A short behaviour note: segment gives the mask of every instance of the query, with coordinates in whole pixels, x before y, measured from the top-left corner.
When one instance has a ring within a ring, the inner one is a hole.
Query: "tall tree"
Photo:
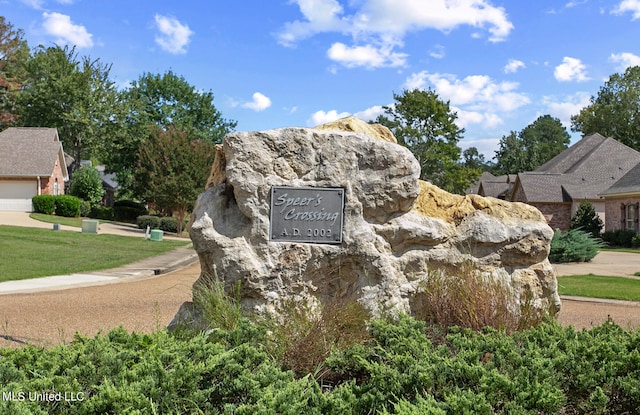
[[[194,202],[205,186],[215,154],[214,144],[210,141],[195,139],[182,129],[170,127],[165,130],[154,127],[151,135],[144,145],[139,148],[137,165],[134,175],[134,183],[146,202],[154,204],[158,209],[169,211],[176,215],[178,222],[178,233],[180,234],[185,216],[193,207]]]
[[[591,104],[581,110],[578,114],[571,117],[572,125],[572,131],[580,132],[585,135],[596,133],[611,137],[635,149],[640,151],[640,66],[628,67],[622,75],[617,73],[610,76],[608,81],[600,89],[596,97],[592,96],[590,100]]]
[[[472,146],[466,149],[462,152],[463,165],[467,167],[472,169],[476,169],[482,171],[493,171],[494,166],[491,162],[486,160],[484,154],[480,153],[478,149]]]
[[[16,96],[20,91],[26,76],[26,70],[25,65],[30,53],[27,42],[23,39],[24,33],[21,29],[14,29],[13,25],[7,21],[4,16],[0,16],[0,130],[1,130],[15,123],[17,116],[15,112],[15,104]]]
[[[496,166],[499,173],[504,174],[511,174],[526,171],[533,171],[567,148],[570,142],[570,135],[559,119],[546,115],[542,115],[517,134],[513,131],[508,135],[501,138],[499,148],[496,152]]]
[[[148,125],[153,125],[166,129],[170,126],[179,127],[195,139],[199,139],[219,143],[224,135],[236,128],[237,122],[224,119],[213,103],[214,97],[212,92],[200,92],[183,78],[169,71],[162,75],[145,73],[138,80],[133,82],[128,92],[128,96],[133,102],[136,108],[136,116],[138,121]]]
[[[75,167],[79,167],[79,163],[83,158],[100,157],[104,152],[104,139],[107,129],[112,127],[119,104],[117,91],[114,82],[109,79],[110,66],[88,57],[79,58],[74,48],[49,47],[44,49],[41,45],[27,63],[27,82],[23,91],[18,97],[17,106],[21,125],[35,127],[57,127],[66,151],[70,152],[76,160]]]
[[[465,130],[456,126],[457,114],[450,109],[449,102],[443,102],[433,90],[414,89],[405,91],[399,95],[394,93],[395,104],[384,108],[385,114],[378,117],[376,122],[386,126],[393,132],[399,143],[407,147],[415,156],[421,166],[421,178],[430,181],[440,187],[451,192],[462,193],[479,175],[479,171],[463,166],[460,162],[461,148],[457,145]]]
[[[137,163],[138,150],[156,128],[167,130],[173,126],[185,132],[192,138],[219,144],[225,135],[236,127],[237,122],[224,119],[213,103],[214,97],[212,92],[201,92],[181,77],[168,70],[164,75],[145,73],[123,93],[123,100],[127,109],[123,121],[127,126],[126,131],[117,132],[110,137],[107,165],[111,170],[116,172],[119,186],[132,189],[132,175]]]

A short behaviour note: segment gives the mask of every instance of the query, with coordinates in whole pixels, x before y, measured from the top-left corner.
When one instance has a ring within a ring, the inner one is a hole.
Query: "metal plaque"
[[[271,190],[270,219],[270,240],[280,242],[294,242],[324,244],[342,244],[343,215],[344,207],[344,188],[285,187],[275,186]]]

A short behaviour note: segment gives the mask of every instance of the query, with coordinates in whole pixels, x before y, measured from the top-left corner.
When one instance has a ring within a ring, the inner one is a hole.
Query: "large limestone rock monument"
[[[538,210],[528,205],[472,195],[462,196],[450,194],[427,182],[419,180],[420,166],[410,151],[398,144],[390,131],[382,126],[368,124],[355,118],[348,118],[315,128],[286,128],[267,131],[229,133],[218,147],[210,178],[194,209],[190,234],[201,265],[201,274],[194,287],[219,279],[229,291],[240,287],[239,297],[244,308],[260,314],[277,313],[280,307],[293,301],[310,306],[356,300],[374,315],[387,311],[412,313],[425,280],[435,272],[470,263],[481,272],[508,283],[518,298],[532,298],[537,309],[559,311],[560,304],[554,272],[547,258],[553,233]]]

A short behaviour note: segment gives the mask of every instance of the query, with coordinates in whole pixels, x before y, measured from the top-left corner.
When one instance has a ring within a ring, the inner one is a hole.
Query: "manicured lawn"
[[[179,241],[165,240],[161,242],[152,242],[143,238],[101,234],[84,234],[80,232],[56,231],[50,230],[0,225],[0,282],[4,281],[100,270],[112,268],[170,251],[178,247],[190,245],[190,241]]]
[[[82,220],[87,218],[72,218],[52,215],[48,215],[40,213],[31,213],[29,216],[33,219],[43,222],[48,223],[56,223],[61,225],[70,226],[81,228],[82,226]]]
[[[634,301],[640,301],[640,280],[631,278],[604,276],[590,274],[588,275],[566,276],[558,276],[558,291],[560,295],[576,296],[611,299]]]

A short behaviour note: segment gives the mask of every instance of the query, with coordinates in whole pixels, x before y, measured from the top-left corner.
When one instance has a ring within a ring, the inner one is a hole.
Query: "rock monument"
[[[539,309],[558,311],[560,307],[555,274],[547,258],[553,233],[538,210],[531,206],[473,195],[462,196],[450,194],[427,182],[421,181],[419,164],[409,151],[398,144],[389,130],[379,125],[370,125],[353,117],[315,128],[288,128],[256,132],[237,132],[228,134],[217,148],[216,157],[206,189],[198,198],[192,217],[190,235],[201,264],[201,274],[193,289],[213,279],[223,280],[227,288],[241,287],[240,299],[244,307],[258,313],[276,312],[283,303],[291,300],[312,306],[331,302],[356,300],[375,315],[383,311],[412,312],[413,299],[420,293],[422,283],[432,272],[468,261],[483,272],[506,281],[518,296],[528,295]]]

